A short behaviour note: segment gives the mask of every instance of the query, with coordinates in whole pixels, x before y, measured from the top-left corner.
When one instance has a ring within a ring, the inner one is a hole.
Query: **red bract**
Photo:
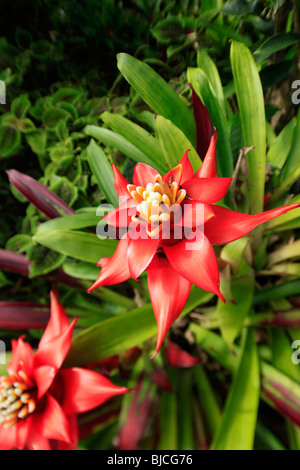
[[[180,368],[189,368],[194,366],[200,363],[199,359],[193,356],[183,349],[178,345],[170,340],[168,340],[168,344],[164,351],[166,359],[169,365],[173,367]]]
[[[125,422],[119,433],[119,443],[118,450],[136,450],[139,443],[143,435],[150,417],[153,404],[153,402],[150,397],[150,390],[148,387],[143,397],[143,389],[142,376],[140,376],[137,386],[135,388],[135,392],[131,402]]]
[[[204,160],[201,167],[194,175],[187,151],[175,168],[162,177],[156,170],[146,164],[138,163],[135,167],[132,185],[127,181],[114,166],[115,188],[123,203],[105,217],[110,227],[116,227],[120,230],[126,226],[128,231],[122,236],[113,258],[103,258],[98,264],[102,269],[98,278],[88,291],[100,286],[124,282],[131,277],[137,279],[142,272],[147,270],[149,291],[158,327],[157,352],[169,328],[182,312],[189,295],[191,283],[218,296],[225,301],[219,289],[219,275],[217,262],[212,244],[224,244],[242,237],[258,225],[299,206],[294,204],[255,215],[248,215],[232,211],[214,204],[224,197],[227,192],[232,178],[218,178],[216,168],[216,150],[217,132],[212,137]]]
[[[103,376],[92,371],[79,368],[62,369],[62,365],[71,345],[72,335],[76,319],[70,324],[63,308],[58,299],[57,293],[54,289],[51,293],[51,317],[35,354],[29,344],[24,342],[22,337],[12,343],[13,349],[12,357],[7,369],[9,375],[0,379],[0,449],[5,450],[15,449],[50,450],[56,440],[55,448],[62,449],[76,449],[78,437],[76,415],[89,410],[100,405],[111,397],[128,392],[126,388],[116,386]]]

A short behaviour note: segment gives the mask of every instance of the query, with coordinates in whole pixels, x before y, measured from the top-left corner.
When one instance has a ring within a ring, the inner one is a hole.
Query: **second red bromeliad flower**
[[[244,236],[257,226],[299,206],[294,204],[255,215],[242,214],[214,204],[224,197],[233,178],[218,178],[216,168],[216,146],[217,134],[215,133],[211,140],[206,156],[200,168],[194,175],[187,151],[177,166],[164,176],[159,175],[156,170],[146,164],[138,163],[135,167],[132,185],[127,181],[113,165],[115,177],[115,188],[119,196],[123,201],[119,207],[105,216],[109,226],[118,228],[127,227],[127,231],[121,238],[113,258],[104,258],[97,264],[102,267],[99,277],[89,290],[105,285],[110,285],[123,282],[131,277],[137,279],[142,272],[147,270],[149,291],[158,327],[157,352],[161,346],[167,331],[182,311],[188,298],[192,284],[217,295],[225,301],[219,289],[219,275],[217,261],[212,245],[228,243]]]
[[[12,343],[13,348],[12,357],[7,369],[9,375],[0,377],[0,450],[22,449],[35,450],[49,450],[53,448],[64,450],[76,449],[78,438],[78,429],[76,415],[97,407],[113,396],[127,393],[128,389],[115,385],[105,377],[93,371],[80,368],[64,368],[63,363],[70,349],[76,319],[70,325],[67,315],[59,301],[57,292],[54,288],[51,293],[51,317],[35,354],[29,344],[23,341],[22,337]]]

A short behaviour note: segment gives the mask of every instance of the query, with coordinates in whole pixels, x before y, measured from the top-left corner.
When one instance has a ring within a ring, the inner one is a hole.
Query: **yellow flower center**
[[[0,425],[8,426],[12,426],[22,419],[25,419],[30,414],[34,412],[36,408],[35,393],[32,388],[28,383],[28,378],[23,371],[19,371],[18,374],[13,374],[8,377],[0,377]]]
[[[172,217],[173,212],[172,212],[171,207],[182,202],[186,196],[186,191],[183,189],[179,189],[177,182],[172,181],[172,176],[170,179],[168,184],[162,180],[162,178],[159,174],[155,176],[154,183],[148,183],[146,187],[132,185],[128,185],[127,188],[130,194],[137,203],[137,209],[139,213],[139,217],[133,216],[132,220],[136,222],[144,221],[151,225],[151,231],[146,230],[149,237],[154,237],[159,231],[163,222],[168,222]]]

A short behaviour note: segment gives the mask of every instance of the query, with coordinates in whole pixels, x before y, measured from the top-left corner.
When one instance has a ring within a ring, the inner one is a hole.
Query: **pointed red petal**
[[[64,385],[64,399],[62,407],[64,411],[67,415],[81,413],[92,409],[99,406],[110,398],[114,396],[126,393],[129,391],[127,388],[114,385],[111,381],[98,373],[80,368],[73,368],[60,371],[59,375],[63,379]]]
[[[11,450],[15,448],[17,448],[17,425],[6,428],[2,426],[0,426],[0,450]]]
[[[33,418],[29,417],[25,420],[21,420],[17,423],[16,427],[17,433],[17,442],[16,444],[17,448],[21,450],[24,449],[27,443],[28,442],[32,427],[32,419]]]
[[[176,245],[170,246],[164,246],[164,250],[171,265],[179,274],[190,282],[205,290],[217,294],[224,302],[224,299],[219,290],[219,276],[217,260],[212,246],[205,235],[199,230],[199,229],[195,229],[195,238],[191,241],[184,240]]]
[[[119,171],[113,163],[112,168],[114,172],[114,185],[117,193],[119,197],[128,197],[129,193],[127,189],[127,185],[130,184],[126,179]]]
[[[286,206],[274,209],[255,215],[251,215],[240,213],[215,205],[212,207],[216,216],[207,222],[204,229],[206,235],[212,244],[225,244],[240,238],[247,234],[257,226],[263,223],[273,219],[291,210],[300,206],[300,204],[292,204]]]
[[[128,263],[130,272],[132,278],[137,279],[140,275],[148,266],[152,260],[160,243],[160,239],[152,239],[150,238],[144,239],[140,237],[135,240],[131,239],[129,240],[128,251]]]
[[[41,433],[37,431],[32,427],[29,438],[29,440],[26,446],[29,450],[49,451],[52,450],[50,444],[49,439],[45,438]]]
[[[16,170],[12,169],[6,171],[10,182],[26,199],[50,218],[55,218],[65,214],[72,215],[76,212],[70,207],[59,197],[43,185],[31,177]]]
[[[68,451],[77,449],[79,438],[79,433],[77,419],[76,415],[70,415],[72,416],[67,416],[67,418],[69,425],[70,433],[72,441],[71,443],[68,443],[60,441],[58,443],[57,450],[68,450]]]
[[[207,151],[212,137],[214,133],[214,129],[211,122],[209,114],[207,108],[203,104],[201,100],[195,92],[191,86],[192,90],[192,101],[194,109],[194,113],[196,124],[196,148],[199,155],[203,161]]]
[[[179,163],[180,164],[182,165],[182,175],[181,182],[184,182],[192,178],[193,176],[193,168],[188,157],[188,152],[191,150],[187,150],[181,159]]]
[[[38,390],[38,396],[37,398],[39,399],[48,391],[54,380],[56,376],[57,370],[56,368],[51,366],[46,365],[44,366],[36,367],[34,370],[33,376]]]
[[[73,330],[77,319],[74,319],[70,325],[57,336],[53,338],[46,342],[40,343],[36,354],[34,359],[34,363],[35,367],[44,366],[44,365],[59,369],[69,351],[71,345]]]
[[[127,255],[129,240],[129,236],[127,235],[128,238],[121,239],[113,256],[114,257],[107,259],[109,258],[105,258],[105,266],[101,270],[100,274],[98,278],[95,282],[88,290],[89,293],[94,289],[101,286],[106,285],[111,285],[123,282],[127,280],[131,277],[129,268],[128,264]]]
[[[205,204],[199,201],[195,200],[185,200],[181,205],[183,218],[177,225],[180,225],[186,228],[190,228],[198,226],[201,226],[211,218],[214,217],[213,206]]]
[[[168,339],[168,344],[164,352],[167,361],[170,366],[180,368],[188,368],[194,366],[200,362],[197,358],[193,356],[184,350],[175,343]]]
[[[49,341],[55,337],[59,335],[66,329],[69,327],[69,321],[66,313],[62,305],[59,300],[58,296],[58,292],[55,286],[53,286],[50,294],[51,304],[51,312],[50,319],[42,337],[39,344],[39,348],[40,348]]]
[[[167,332],[173,323],[179,316],[188,298],[190,291],[190,282],[185,279],[181,276],[171,266],[167,259],[163,256],[155,256],[151,264],[148,269],[148,286],[151,300],[158,327],[158,333],[156,349],[158,351],[160,349]]]
[[[182,164],[178,164],[176,167],[171,170],[166,174],[162,177],[163,181],[169,184],[173,182],[175,182],[178,184],[178,188],[180,186],[182,178],[183,167]]]
[[[103,220],[106,220],[109,225],[116,227],[128,227],[131,223],[131,219],[134,214],[135,216],[137,212],[136,208],[137,204],[133,199],[134,198],[129,197],[124,201],[121,202],[120,206],[110,212],[103,217]]]
[[[172,393],[174,391],[173,389],[167,373],[165,369],[160,369],[156,368],[151,372],[150,377],[151,382],[153,382],[161,389]]]
[[[10,361],[7,367],[7,370],[9,374],[17,373],[21,368],[27,375],[30,378],[32,374],[34,355],[33,351],[30,345],[24,342],[22,337],[17,340],[12,340],[12,356]],[[19,366],[22,361],[22,367]]]
[[[217,131],[215,131],[215,133],[211,139],[209,147],[205,156],[204,160],[200,169],[196,172],[195,177],[204,178],[213,178],[217,177],[216,160],[216,151],[217,135]]]
[[[141,163],[137,163],[134,170],[133,177],[133,184],[137,186],[141,186],[145,188],[148,183],[153,183],[155,177],[158,173],[159,172],[147,164]]]
[[[64,412],[61,407],[55,399],[50,395],[50,394],[46,395],[47,401],[45,408],[39,413],[34,414],[33,419],[32,425],[36,432],[41,434],[44,438],[57,440],[61,440],[68,443],[72,442],[68,420]]]
[[[215,178],[197,178],[195,177],[182,184],[182,188],[185,189],[189,198],[198,200],[207,204],[211,204],[217,202],[225,196],[228,191],[232,178],[225,177]]]

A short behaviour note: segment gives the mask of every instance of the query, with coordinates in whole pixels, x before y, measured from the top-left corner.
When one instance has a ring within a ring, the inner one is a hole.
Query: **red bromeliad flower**
[[[9,376],[0,377],[0,450],[21,449],[37,450],[64,449],[75,449],[78,441],[76,414],[84,412],[100,405],[111,397],[128,392],[126,388],[117,386],[101,375],[89,370],[78,368],[63,369],[62,364],[71,346],[72,334],[76,320],[69,324],[68,317],[58,299],[57,293],[55,289],[51,293],[51,316],[35,355],[30,345],[21,338],[12,342],[13,350],[12,357],[7,369]]]
[[[177,166],[164,176],[159,175],[156,170],[146,164],[138,163],[135,167],[132,185],[127,181],[113,165],[115,177],[115,188],[119,196],[123,201],[119,207],[105,216],[109,226],[121,229],[125,226],[129,229],[121,238],[113,258],[103,258],[98,264],[102,269],[98,278],[88,291],[101,286],[124,282],[131,277],[137,279],[142,272],[147,270],[149,291],[158,327],[157,351],[159,351],[167,331],[182,311],[188,298],[191,284],[218,295],[225,302],[219,288],[219,275],[217,262],[212,244],[226,244],[244,236],[257,226],[299,206],[299,204],[293,204],[255,215],[248,215],[230,210],[214,204],[224,197],[233,178],[221,178],[217,176],[216,165],[216,150],[217,132],[210,139],[209,147],[201,167],[194,175],[187,151]]]

